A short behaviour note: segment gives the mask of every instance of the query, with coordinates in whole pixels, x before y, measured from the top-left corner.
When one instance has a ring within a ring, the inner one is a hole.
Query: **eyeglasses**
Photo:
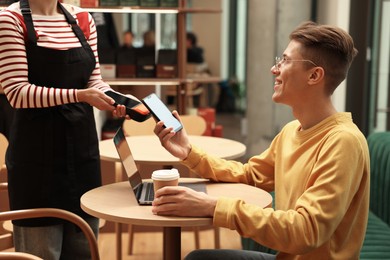
[[[305,59],[300,60],[296,60],[288,59],[285,57],[275,57],[275,65],[274,65],[277,71],[279,71],[280,67],[286,62],[308,62],[315,66],[315,67],[319,66],[313,62],[313,61]]]

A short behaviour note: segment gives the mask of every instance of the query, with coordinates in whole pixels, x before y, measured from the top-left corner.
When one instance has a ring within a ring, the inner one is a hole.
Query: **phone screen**
[[[143,99],[142,101],[149,110],[158,121],[163,121],[166,128],[167,127],[172,127],[175,132],[176,132],[182,129],[182,125],[179,121],[179,120],[174,117],[171,112],[168,108],[161,100],[156,94],[152,93]]]

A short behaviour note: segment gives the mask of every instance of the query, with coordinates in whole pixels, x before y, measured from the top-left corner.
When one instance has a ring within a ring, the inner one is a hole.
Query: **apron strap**
[[[78,25],[76,20],[74,18],[59,1],[58,5],[65,16],[67,21],[71,26],[72,29],[76,36],[79,40],[82,46],[85,50],[89,50],[87,52],[92,59],[95,60],[95,58],[92,50],[88,42],[87,42],[84,34]],[[29,4],[28,0],[20,0],[20,7],[27,29],[28,41],[32,44],[37,45],[37,40],[34,27],[31,13],[32,14]]]
[[[82,46],[87,52],[94,61],[95,59],[95,55],[94,57],[93,51],[88,43],[84,34],[80,27],[78,26],[77,22],[74,18],[59,1],[58,4],[60,8],[65,16],[73,31],[79,40]]]
[[[28,0],[20,0],[20,6],[21,12],[23,16],[26,25],[27,31],[28,41],[36,45],[37,44],[37,40],[35,32],[32,18],[31,13],[31,11]]]

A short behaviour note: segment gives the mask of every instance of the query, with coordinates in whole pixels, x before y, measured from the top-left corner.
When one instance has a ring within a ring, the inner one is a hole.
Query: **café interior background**
[[[389,86],[390,28],[386,25],[390,24],[390,0],[371,1],[367,0],[329,0],[325,1],[315,0],[280,0],[276,1],[258,0],[189,0],[188,4],[193,7],[220,9],[221,13],[196,13],[187,15],[187,30],[195,33],[198,38],[198,45],[204,49],[204,56],[213,76],[219,76],[221,80],[238,82],[238,89],[235,93],[236,110],[232,114],[239,132],[240,138],[247,146],[248,157],[263,150],[282,127],[293,118],[289,107],[272,103],[273,83],[274,77],[270,72],[275,56],[279,56],[288,44],[288,34],[300,23],[309,19],[322,23],[336,25],[348,31],[353,37],[359,53],[352,66],[348,77],[334,93],[333,100],[338,110],[352,112],[356,123],[366,135],[375,131],[385,131],[389,129]],[[130,29],[136,32],[152,28],[161,31],[156,37],[160,44],[175,46],[175,38],[169,36],[175,33],[176,20],[172,15],[133,15],[114,14],[113,17],[119,41],[124,30]],[[214,106],[218,97],[209,97],[209,105]],[[217,114],[217,121],[224,116]],[[98,118],[103,116],[98,114]]]

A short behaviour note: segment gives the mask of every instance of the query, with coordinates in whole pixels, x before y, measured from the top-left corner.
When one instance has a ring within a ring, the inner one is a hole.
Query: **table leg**
[[[166,260],[180,260],[181,258],[181,228],[179,227],[164,227],[163,230],[163,259]]]
[[[116,258],[117,260],[121,260],[122,258],[122,224],[120,223],[115,223],[116,243]]]

